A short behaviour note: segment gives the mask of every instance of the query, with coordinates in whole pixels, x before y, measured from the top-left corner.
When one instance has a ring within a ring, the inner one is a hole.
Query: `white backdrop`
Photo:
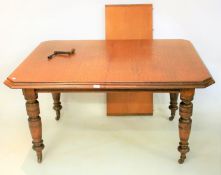
[[[144,0],[83,0],[79,1],[75,0],[40,0],[36,1],[32,0],[0,0],[0,79],[2,83],[9,74],[39,43],[46,40],[63,39],[104,39],[104,8],[105,4],[153,3],[154,11],[154,38],[159,39],[167,38],[171,39],[176,38],[189,40],[192,42],[213,76],[216,82],[216,84],[206,89],[197,90],[194,102],[194,113],[198,116],[195,121],[193,130],[204,131],[212,131],[220,141],[221,126],[221,90],[221,70],[221,47],[220,43],[221,39],[221,20],[221,0],[154,0],[152,1]],[[0,122],[3,128],[8,127],[15,130],[19,130],[23,125],[10,125],[10,121],[20,118],[23,123],[26,120],[23,97],[20,90],[11,90],[1,83],[0,86]],[[61,97],[63,102],[78,105],[78,111],[82,112],[86,110],[91,111],[96,108],[97,114],[105,117],[105,94],[65,94]],[[40,101],[42,107],[41,116],[54,116],[54,112],[51,109],[52,102],[50,94],[41,94]],[[162,94],[155,94],[154,99],[155,105],[154,112],[160,111],[167,112],[167,108],[169,99],[168,95]],[[53,117],[48,117],[47,120],[52,120]],[[221,162],[221,158],[217,159]]]

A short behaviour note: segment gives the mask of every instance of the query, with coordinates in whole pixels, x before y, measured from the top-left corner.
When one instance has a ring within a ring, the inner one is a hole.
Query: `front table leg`
[[[181,90],[181,96],[180,94],[181,101],[179,111],[180,116],[179,123],[179,134],[180,140],[178,150],[181,154],[180,158],[178,162],[181,164],[183,163],[186,158],[186,155],[189,150],[190,150],[188,145],[189,145],[188,141],[191,129],[191,125],[192,121],[191,119],[193,106],[192,102],[194,95],[194,89],[189,89],[187,90]]]
[[[29,125],[30,130],[33,141],[32,140],[33,145],[33,149],[36,151],[37,155],[37,159],[39,163],[42,161],[42,151],[44,147],[43,141],[42,138],[42,128],[41,119],[39,115],[40,114],[39,105],[37,98],[38,97],[36,92],[34,91],[36,90],[28,89],[24,89],[23,92],[24,96],[26,100],[26,107],[27,113],[29,117],[28,119]]]

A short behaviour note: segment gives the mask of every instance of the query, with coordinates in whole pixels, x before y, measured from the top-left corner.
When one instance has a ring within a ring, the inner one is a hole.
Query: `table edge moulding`
[[[193,107],[192,100],[193,100],[196,88],[205,88],[211,85],[215,82],[211,75],[190,42],[185,40],[131,40],[127,41],[121,40],[116,41],[94,40],[75,41],[68,40],[66,41],[52,41],[42,42],[9,77],[5,80],[4,84],[10,88],[15,89],[22,89],[24,97],[26,101],[26,109],[28,116],[29,126],[33,142],[33,149],[36,151],[38,163],[42,161],[42,151],[44,147],[42,136],[42,125],[38,99],[38,93],[52,93],[54,102],[53,108],[56,112],[56,120],[60,120],[60,112],[61,108],[60,95],[61,92],[133,92],[143,91],[150,92],[170,93],[170,103],[169,108],[171,111],[170,121],[174,119],[175,113],[178,108],[177,101],[179,93],[181,101],[179,107],[179,134],[180,140],[178,150],[180,153],[179,163],[183,163],[186,158],[186,154],[190,151],[188,140],[190,135],[192,119],[191,119]],[[47,56],[55,53],[54,57],[48,60]],[[63,52],[52,52],[61,48]],[[66,52],[74,48],[76,52]],[[64,56],[56,53],[68,54]]]

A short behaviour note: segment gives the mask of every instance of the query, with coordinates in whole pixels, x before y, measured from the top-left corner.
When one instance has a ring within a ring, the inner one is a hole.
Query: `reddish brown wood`
[[[106,21],[105,23],[106,39],[111,40],[115,40],[142,39],[152,39],[152,34],[153,36],[152,29],[152,4],[136,4],[132,5],[128,4],[130,5],[106,5],[105,10],[105,15]]]
[[[179,124],[179,131],[180,141],[179,145],[178,150],[181,154],[180,158],[178,162],[181,164],[183,163],[186,158],[186,153],[189,152],[189,145],[188,141],[191,129],[191,125],[192,121],[191,117],[192,115],[193,105],[191,101],[193,100],[194,94],[195,89],[188,89],[186,90],[182,90],[180,96],[181,100],[179,111],[180,115]]]
[[[140,4],[138,5],[106,5],[105,10],[106,39],[108,40],[125,39],[123,40],[136,39],[152,39],[152,4]],[[142,92],[107,92],[107,116],[116,116],[116,115],[120,116],[125,115],[153,115],[153,93],[144,91]]]
[[[31,134],[33,141],[33,148],[36,152],[37,154],[37,159],[39,163],[42,161],[42,151],[44,147],[43,141],[42,138],[42,128],[41,119],[39,115],[40,114],[39,105],[39,104],[37,100],[37,94],[34,90],[30,89],[23,90],[23,92],[26,102],[26,107],[27,113],[29,117],[28,121]]]
[[[152,102],[153,98],[153,94],[150,92],[145,91],[137,92],[127,92],[123,91],[125,92],[108,92],[107,95],[107,115],[110,116],[120,116],[127,115],[125,116],[132,115],[152,115],[153,104]]]
[[[139,40],[117,41],[113,40],[111,41],[49,41],[41,43],[28,57],[6,80],[5,84],[12,88],[18,88],[59,89],[98,89],[102,90],[109,89],[168,89],[193,88],[206,87],[215,82],[190,42],[183,40]],[[56,56],[56,58],[48,61],[47,56],[54,50],[69,50],[74,47],[76,50],[76,54],[69,57],[63,56]]]
[[[56,120],[59,120],[60,118],[60,111],[62,108],[62,106],[60,100],[60,93],[52,93],[53,101],[54,99],[54,104],[53,108],[56,112]]]
[[[182,40],[129,40],[127,41],[50,41],[42,43],[6,80],[5,84],[11,88],[23,89],[26,102],[27,113],[29,117],[29,126],[33,141],[33,147],[37,154],[39,163],[42,159],[42,150],[44,147],[42,137],[42,130],[39,106],[37,99],[37,92],[44,92],[57,93],[64,92],[80,92],[93,91],[97,92],[122,91],[148,91],[174,93],[181,93],[179,128],[180,142],[178,149],[181,154],[179,163],[183,163],[189,150],[188,141],[191,127],[192,101],[195,88],[204,88],[214,83],[214,80],[194,49],[190,42]],[[76,54],[69,57],[58,56],[54,59],[48,61],[47,56],[54,50],[67,50],[74,47],[76,48]]]
[[[169,119],[171,122],[174,118],[176,113],[177,108],[178,109],[177,103],[178,95],[180,94],[176,93],[170,93],[170,103],[169,108],[171,111],[171,117],[170,115]]]

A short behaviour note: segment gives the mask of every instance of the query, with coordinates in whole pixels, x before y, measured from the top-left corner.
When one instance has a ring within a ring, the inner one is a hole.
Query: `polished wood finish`
[[[58,93],[65,92],[120,92],[125,91],[130,92],[141,91],[171,93],[180,93],[181,101],[179,111],[180,116],[179,123],[179,131],[180,141],[178,149],[181,155],[178,163],[183,163],[189,150],[188,140],[191,128],[192,102],[194,94],[195,88],[205,88],[215,82],[193,47],[189,41],[181,40],[125,40],[123,41],[49,41],[41,43],[15,71],[6,79],[5,84],[11,88],[22,89],[26,100],[27,113],[29,117],[29,126],[33,141],[33,147],[37,154],[38,162],[42,161],[42,150],[44,146],[42,138],[42,130],[39,106],[37,99],[37,94],[42,92],[57,93],[56,98],[58,102]],[[67,49],[76,48],[76,54],[68,57],[59,55],[54,59],[48,61],[47,57],[52,50]],[[172,100],[174,105],[174,100],[173,95]]]
[[[153,32],[152,25],[152,5],[150,4],[139,4],[134,5],[106,5],[105,12],[105,16],[106,20],[105,24],[106,30],[105,28],[106,34],[106,39],[111,40],[118,40],[139,39],[152,39]]]
[[[31,88],[44,89],[97,89],[101,90],[110,89],[137,89],[141,90],[152,89],[169,89],[192,88],[199,88],[206,87],[214,82],[210,74],[198,55],[190,42],[185,40],[134,40],[122,41],[124,40],[98,41],[49,41],[41,43],[7,79],[4,83],[12,88],[18,88],[27,89]],[[76,54],[68,57],[64,56],[57,56],[56,59],[48,60],[47,57],[54,49],[68,50],[74,46],[76,49]]]
[[[177,108],[178,109],[177,103],[178,95],[180,94],[176,93],[170,93],[170,103],[169,108],[171,111],[171,117],[170,115],[169,119],[171,122],[174,118],[176,113]]]
[[[42,128],[41,119],[39,115],[40,113],[39,104],[37,100],[37,93],[32,89],[26,89],[22,91],[26,100],[26,107],[27,113],[29,117],[28,119],[29,125],[30,130],[33,141],[32,140],[33,145],[33,149],[36,151],[37,155],[37,161],[40,163],[42,160],[42,151],[44,147],[43,141],[42,138]]]
[[[193,105],[191,101],[193,100],[195,89],[189,89],[187,90],[181,90],[181,92],[180,99],[182,100],[180,104],[179,113],[180,113],[179,126],[179,134],[180,140],[178,150],[181,154],[180,159],[177,161],[181,164],[183,163],[186,158],[186,153],[189,152],[189,145],[188,141],[191,129],[191,125],[192,121],[191,117],[192,115]]]
[[[106,39],[108,40],[125,39],[123,40],[134,39],[152,39],[152,4],[140,4],[138,5],[106,5],[105,10],[105,19],[106,17],[105,23]],[[153,115],[153,93],[144,91],[142,92],[107,92],[107,116],[116,116],[116,115],[120,116],[125,115]]]
[[[62,108],[62,106],[60,100],[60,93],[52,93],[52,95],[54,103],[53,109],[56,111],[56,120],[59,120],[60,118],[60,111]]]
[[[140,115],[152,115],[153,104],[152,102],[153,98],[153,94],[151,92],[141,91],[139,92],[108,92],[107,95],[107,115],[110,116],[119,116]]]

